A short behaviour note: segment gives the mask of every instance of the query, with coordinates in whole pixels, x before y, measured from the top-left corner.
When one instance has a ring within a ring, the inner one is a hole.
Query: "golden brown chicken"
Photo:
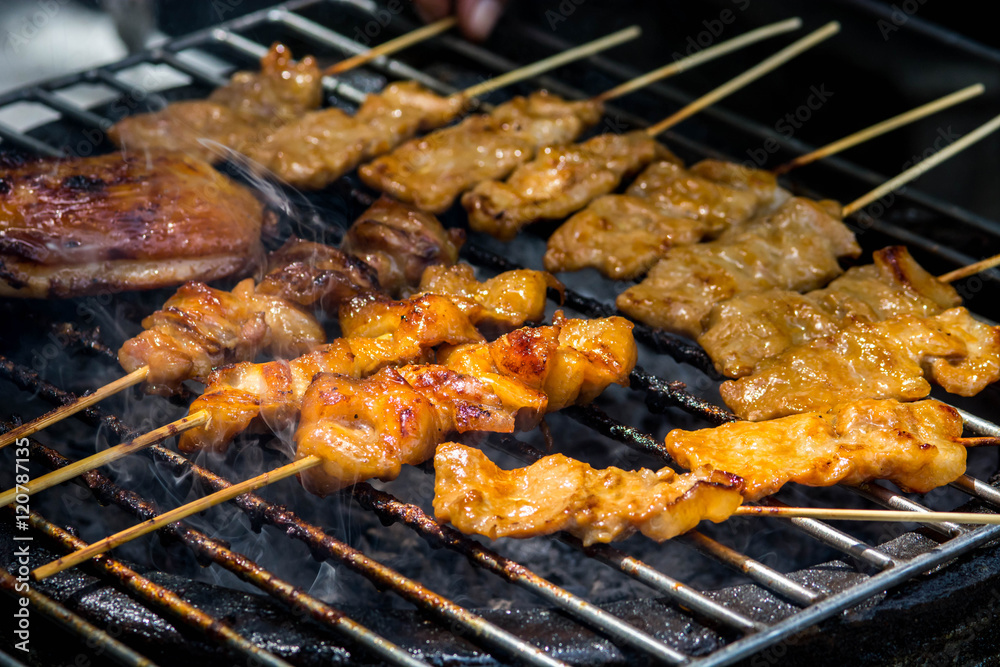
[[[543,319],[547,300],[547,293],[550,288],[562,295],[565,286],[547,272],[524,269],[507,271],[481,282],[476,280],[474,267],[465,263],[459,263],[449,266],[430,266],[423,272],[418,292],[447,295],[461,308],[478,328],[489,336],[507,332],[528,323],[537,323]]]
[[[401,296],[407,288],[415,287],[420,281],[424,271],[428,266],[451,265],[457,261],[459,250],[466,237],[461,229],[445,229],[435,216],[382,196],[354,222],[346,234],[341,245],[342,250],[357,257],[375,270],[381,289],[392,296]]]
[[[263,254],[259,238],[273,219],[251,192],[197,159],[177,154],[127,155],[116,154],[61,160],[44,159],[4,165],[0,182],[0,295],[35,298],[66,297],[179,285],[190,280],[206,281],[243,272],[258,263]]]
[[[454,344],[481,341],[481,336],[457,307],[444,297],[425,294],[403,303],[388,303],[384,316],[376,318],[380,326],[371,328],[369,338],[361,334],[337,339],[295,359],[274,361],[258,364],[243,362],[217,369],[209,376],[205,392],[191,404],[190,414],[206,409],[210,414],[209,422],[182,433],[179,446],[184,452],[207,448],[222,450],[238,434],[253,426],[263,426],[277,433],[291,427],[297,417],[304,393],[317,373],[334,373],[358,378],[370,375],[385,366],[432,361],[429,350],[444,343]]]
[[[786,290],[773,290],[741,294],[715,305],[706,322],[706,330],[697,340],[713,360],[717,369],[726,376],[736,378],[749,374],[761,360],[781,353],[790,347],[836,332],[851,319],[878,321],[905,314],[926,318],[960,304],[961,300],[954,288],[938,280],[922,268],[903,246],[889,246],[873,253],[873,264],[851,268],[825,288],[804,294]]]
[[[705,468],[679,475],[670,469],[628,471],[613,467],[600,471],[583,462],[558,454],[545,457],[527,467],[508,471],[500,469],[481,452],[454,442],[439,445],[434,458],[435,476],[434,510],[437,519],[451,523],[462,532],[483,535],[492,539],[503,537],[525,538],[565,531],[579,538],[586,545],[624,539],[637,531],[657,541],[662,541],[691,530],[703,519],[720,522],[728,518],[742,502],[742,482],[735,475]]]
[[[637,358],[637,348],[632,332],[633,324],[622,317],[591,319],[567,319],[558,311],[551,326],[518,329],[484,345],[463,345],[439,350],[438,361],[456,371],[478,377],[493,386],[502,400],[506,400],[506,388],[501,385],[506,378],[514,378],[548,397],[546,411],[559,410],[569,405],[590,403],[611,384],[627,386]],[[534,426],[543,415],[543,411],[522,410],[518,420],[522,429]],[[511,397],[511,404],[524,405],[523,398]]]
[[[353,117],[336,108],[313,111],[277,129],[263,140],[247,149],[248,157],[295,187],[313,189],[325,187],[364,162],[389,151],[420,132],[443,127],[462,111],[466,102],[459,96],[442,97],[412,81],[389,84],[382,92],[369,94]]]
[[[324,496],[349,484],[374,478],[387,481],[397,478],[404,464],[415,465],[432,457],[435,446],[451,434],[473,431],[512,432],[515,426],[514,417],[488,385],[473,377],[459,374],[436,364],[383,369],[367,379],[356,379],[341,375],[319,374],[304,396],[300,423],[295,434],[297,459],[312,455],[322,458],[323,463],[302,473],[301,480],[307,490]]]
[[[637,278],[645,273],[674,246],[689,245],[776,209],[788,196],[771,174],[718,160],[703,160],[687,170],[672,161],[656,162],[645,170],[624,195],[607,195],[597,198],[585,209],[570,218],[550,236],[544,259],[545,267],[551,271],[574,271],[592,267],[611,278],[624,280]]]
[[[307,57],[298,62],[293,61],[288,48],[276,42],[262,59],[260,72],[241,71],[233,75],[228,84],[215,90],[207,99],[175,102],[156,112],[126,117],[110,128],[108,135],[121,148],[134,152],[165,150],[177,151],[211,162],[223,160],[225,155],[200,140],[208,140],[239,151],[260,141],[284,124],[319,106],[322,99],[321,74],[313,57]]]
[[[695,339],[703,333],[705,322],[714,305],[741,293],[777,288],[806,291],[823,286],[842,272],[837,258],[859,256],[860,249],[852,233],[839,218],[839,205],[793,197],[773,214],[742,225],[740,231],[730,230],[715,241],[672,249],[653,268],[644,280],[619,295],[616,302],[621,311],[639,321]]]
[[[633,174],[656,157],[680,161],[643,130],[622,134],[604,133],[579,144],[564,146],[545,146],[535,159],[520,166],[504,181],[488,180],[481,182],[462,197],[462,203],[468,213],[470,227],[505,241],[512,240],[522,228],[537,221],[560,219],[580,209],[596,197],[612,192],[625,177]]]
[[[440,213],[448,209],[459,195],[483,180],[503,178],[519,165],[531,159],[541,146],[562,144],[573,140],[598,121],[602,112],[601,104],[591,101],[572,102],[541,92],[511,100],[499,106],[488,115],[472,115],[458,124],[403,143],[391,153],[360,167],[359,173],[363,181],[370,186],[432,213]]]
[[[905,401],[917,400],[927,396],[931,388],[928,376],[949,392],[967,396],[974,395],[1000,378],[1000,328],[978,322],[965,308],[957,307],[926,318],[904,315],[877,322],[855,319],[837,332],[788,349],[781,354],[761,360],[750,375],[723,383],[720,388],[723,400],[741,418],[757,421],[802,412],[820,410],[832,405],[867,398],[892,398]]]
[[[956,410],[933,399],[904,404],[894,400],[860,400],[819,412],[809,412],[761,422],[734,422],[696,431],[673,430],[666,436],[665,445],[671,456],[681,465],[688,468],[707,466],[731,472],[743,479],[745,497],[752,502],[776,492],[788,481],[811,486],[831,486],[839,483],[855,484],[878,479],[890,480],[905,491],[926,492],[955,480],[966,471],[966,449],[960,439],[964,424]]]

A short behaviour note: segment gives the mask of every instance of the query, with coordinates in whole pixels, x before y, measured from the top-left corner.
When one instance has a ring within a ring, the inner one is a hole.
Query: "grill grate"
[[[682,612],[717,629],[710,650],[693,646],[687,638],[643,629],[545,579],[523,565],[435,521],[420,508],[364,483],[353,488],[353,500],[386,523],[402,523],[432,545],[458,552],[483,569],[532,592],[573,619],[632,652],[666,664],[724,665],[734,663],[1000,537],[1000,527],[965,528],[948,524],[941,525],[940,544],[905,558],[812,519],[790,521],[800,532],[850,556],[858,565],[850,584],[837,589],[802,582],[696,531],[679,539],[707,556],[744,574],[762,588],[791,603],[796,611],[766,624],[683,583],[613,546],[584,547],[572,537],[558,537],[596,562],[612,567],[673,601]],[[257,60],[267,48],[244,35],[264,27],[307,42],[314,50],[349,55],[365,51],[365,46],[303,15],[306,10],[330,6],[374,17],[379,5],[361,0],[298,0],[177,39],[150,53],[136,55],[115,64],[0,96],[0,108],[23,101],[40,104],[61,115],[60,124],[104,132],[109,120],[54,93],[80,83],[100,83],[129,96],[135,92],[122,73],[138,65],[166,65],[209,87],[224,82],[217,72],[183,56],[190,48],[222,52],[226,61]],[[233,500],[255,529],[266,524],[307,545],[317,559],[337,561],[409,601],[450,632],[492,652],[499,659],[538,665],[562,664],[553,655],[351,547],[287,508],[250,493]],[[204,561],[214,563],[254,585],[293,610],[298,610],[378,660],[401,665],[421,664],[416,658],[331,606],[307,594],[220,541],[181,523],[161,529],[161,534],[180,542]],[[151,606],[221,642],[234,651],[263,664],[287,664],[231,630],[225,622],[205,614],[107,555],[95,560],[96,566]],[[734,419],[730,413],[687,390],[683,383],[670,381],[637,368],[632,377],[632,389],[642,394],[649,409],[662,414],[678,408],[714,425]],[[565,410],[571,419],[633,449],[667,460],[656,437],[616,420],[595,406]],[[142,521],[159,513],[151,502],[95,471],[79,479],[101,503],[114,503]],[[685,340],[639,325],[635,336],[649,347],[718,379],[704,351]],[[192,476],[209,492],[230,486],[227,480],[164,447],[154,446],[147,454],[162,468],[179,478]],[[19,388],[58,405],[73,397],[21,363],[2,357],[0,374]],[[509,71],[515,64],[500,55],[447,35],[434,39],[435,46],[488,72]],[[65,627],[87,639],[96,636],[128,664],[144,664],[141,657],[102,632],[40,600],[36,609],[46,616],[71,618]],[[381,58],[369,66],[385,77],[414,79],[444,94],[456,87],[398,59]],[[877,220],[873,229],[958,264],[972,259],[921,236]],[[62,149],[38,136],[0,124],[3,143],[37,154],[61,155]],[[992,224],[954,206],[910,192],[907,198],[964,226],[983,229]],[[878,484],[857,488],[860,495],[889,507],[925,512],[925,507]],[[517,268],[515,263],[484,246],[468,243],[462,253],[476,265],[495,270]],[[93,407],[79,416],[124,441],[133,432],[120,418]],[[566,291],[566,306],[588,316],[607,316],[614,308],[576,289]],[[972,497],[1000,507],[1000,491],[981,481],[966,476],[952,485]],[[34,513],[31,526],[69,549],[78,548],[81,540]],[[528,462],[543,454],[529,444],[509,435],[490,439],[498,448]],[[328,95],[358,104],[366,93],[349,79],[324,81]],[[52,449],[33,441],[32,456],[51,469],[70,462]],[[637,73],[605,57],[594,57],[589,64],[615,79]],[[549,50],[560,50],[568,45],[552,35],[523,26],[524,33]],[[549,76],[534,82],[562,95],[584,97],[583,91]],[[877,182],[881,178],[838,159],[833,165],[861,182]],[[727,111],[708,112],[753,136],[760,129]],[[968,413],[970,430],[996,433],[1000,427]],[[675,103],[679,95],[667,86],[654,85],[649,93]],[[670,139],[704,155],[711,150],[679,135]],[[608,112],[638,127],[644,120],[614,107]],[[114,358],[113,351],[83,336],[83,342],[107,358]],[[395,16],[393,26],[401,32],[411,27]],[[360,202],[366,196],[347,187],[347,195]],[[0,584],[9,590],[9,574],[1,573]]]

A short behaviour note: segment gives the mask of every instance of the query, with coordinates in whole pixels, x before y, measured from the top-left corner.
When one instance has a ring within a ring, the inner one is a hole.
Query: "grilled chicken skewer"
[[[679,464],[695,472],[679,474],[670,469],[625,471],[615,468],[594,471],[588,464],[559,455],[547,456],[526,467],[509,471],[501,470],[478,451],[453,442],[440,445],[435,456],[435,516],[464,532],[496,538],[546,535],[562,530],[578,537],[585,545],[622,539],[637,531],[660,542],[694,528],[704,518],[718,523],[731,516],[769,515],[770,507],[741,507],[742,500],[756,501],[779,490],[788,481],[819,487],[888,478],[906,491],[925,492],[952,482],[965,473],[966,447],[1000,444],[998,438],[961,438],[962,420],[956,410],[934,400],[911,403],[868,400],[847,404],[828,412],[804,414],[766,422],[735,422],[697,431],[671,430],[666,439],[666,448]],[[818,510],[792,508],[777,515],[874,520],[986,523],[1000,523],[1000,515],[979,519],[977,514]]]
[[[554,145],[542,148],[535,159],[518,166],[505,181],[491,179],[482,181],[462,196],[462,204],[468,213],[470,227],[506,241],[513,239],[522,228],[537,221],[560,219],[583,207],[593,199],[613,191],[625,177],[632,175],[654,159],[664,159],[679,164],[679,160],[654,139],[670,127],[658,123],[654,125],[657,131],[638,130],[619,135],[612,133],[600,135],[580,144],[564,146]],[[769,58],[772,67],[758,70],[753,78],[740,77],[744,86],[775,69],[801,52],[793,49],[783,54],[781,58]],[[739,40],[758,41],[753,32],[712,48],[731,50],[730,44]],[[774,26],[782,28],[781,32],[799,27],[800,21],[794,19]],[[779,34],[774,29],[765,36]],[[606,94],[599,97],[603,100],[611,98]],[[682,71],[688,67],[679,67],[673,71]],[[730,93],[737,89],[727,86]]]
[[[667,160],[655,162],[640,175],[625,194],[602,195],[564,223],[550,236],[543,260],[547,270],[555,272],[594,268],[612,279],[629,280],[642,276],[672,248],[714,238],[731,226],[772,211],[787,199],[788,193],[778,186],[776,176],[830,155],[980,94],[985,90],[981,84],[976,84],[831,143],[770,172],[719,160],[704,160],[685,170],[681,164]]]
[[[782,205],[776,213],[727,230],[716,241],[672,249],[655,265],[644,280],[619,295],[616,302],[620,310],[637,320],[695,339],[703,333],[708,316],[714,306],[738,294],[777,288],[802,292],[820,288],[842,273],[838,258],[859,256],[860,251],[852,232],[840,221],[841,216],[857,210],[873,200],[873,192],[880,196],[929,170],[1000,127],[999,116],[923,161],[841,209],[836,203],[793,198]]]
[[[470,116],[459,124],[403,144],[391,153],[361,167],[358,173],[368,185],[429,211],[439,213],[448,209],[459,195],[483,181],[501,179],[533,158],[542,147],[570,143],[599,119],[603,111],[602,96],[575,103],[560,100],[550,95],[537,94],[524,98],[517,98],[498,107],[488,115]],[[831,24],[793,44],[733,82],[740,81],[764,66],[770,67],[830,36],[840,28],[835,24]],[[648,130],[651,137],[660,132],[655,125]]]

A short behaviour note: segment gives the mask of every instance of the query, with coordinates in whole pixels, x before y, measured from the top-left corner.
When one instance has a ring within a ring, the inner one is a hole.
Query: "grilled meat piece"
[[[963,430],[963,422],[956,410],[933,399],[904,404],[894,400],[858,400],[826,411],[805,413],[762,422],[734,422],[696,431],[672,430],[666,437],[665,444],[672,457],[681,465],[688,468],[707,466],[728,471],[744,479],[744,496],[752,502],[774,493],[789,481],[811,486],[829,486],[840,483],[852,485],[878,479],[890,480],[904,490],[923,493],[952,482],[966,472],[966,449],[959,439]]]
[[[645,273],[674,246],[692,244],[775,209],[787,200],[788,194],[778,187],[774,175],[718,160],[705,160],[687,169],[671,161],[655,162],[642,173],[624,195],[607,195],[597,198],[585,209],[570,218],[550,236],[544,262],[549,271],[573,271],[591,267],[611,278],[624,280],[637,278]]]
[[[108,132],[109,137],[117,145],[130,151],[161,150],[178,151],[210,162],[222,160],[225,156],[210,146],[203,145],[199,140],[206,139],[239,151],[262,140],[282,125],[319,106],[322,99],[321,74],[313,57],[307,57],[298,62],[293,61],[287,48],[276,42],[262,59],[260,72],[241,71],[233,75],[228,84],[217,89],[205,100],[175,102],[160,111],[127,117],[113,125]]]
[[[403,303],[387,303],[385,316],[376,318],[381,325],[369,331],[371,337],[358,336],[339,338],[293,360],[278,360],[260,364],[245,362],[217,369],[209,376],[205,392],[191,404],[190,413],[208,409],[212,417],[205,425],[183,432],[178,445],[184,452],[208,448],[223,450],[237,434],[255,425],[265,426],[276,434],[291,427],[297,417],[305,392],[316,373],[333,373],[355,377],[365,377],[388,365],[424,362],[431,360],[430,349],[443,343],[456,344],[479,341],[483,339],[457,307],[444,297],[425,294]]]
[[[974,395],[1000,378],[1000,329],[975,320],[965,308],[958,307],[927,318],[903,315],[878,322],[854,320],[837,332],[788,349],[780,355],[761,360],[750,375],[723,383],[720,390],[725,403],[740,417],[756,421],[802,412],[820,410],[840,403],[868,398],[891,398],[910,401],[927,397],[931,388],[927,375],[949,392],[967,396]]]
[[[126,342],[119,351],[119,362],[128,373],[148,365],[147,391],[168,394],[178,391],[182,382],[192,378],[206,378],[215,366],[242,360],[253,359],[259,351],[267,348],[276,353],[299,354],[324,341],[325,333],[316,320],[283,299],[254,293],[253,279],[243,281],[230,293],[196,282],[186,283],[158,310],[143,320],[144,331]]]
[[[474,267],[465,263],[459,263],[449,266],[430,266],[423,272],[418,292],[447,295],[463,310],[474,324],[488,335],[504,333],[528,323],[535,323],[543,320],[546,304],[547,290],[552,289],[562,294],[565,286],[546,272],[524,269],[507,271],[481,282],[476,280]]]
[[[602,111],[601,105],[591,101],[569,102],[540,91],[527,97],[518,97],[499,106],[488,115],[472,115],[458,124],[403,143],[391,153],[361,167],[358,172],[366,184],[432,213],[440,213],[448,209],[459,195],[483,180],[503,178],[519,165],[531,159],[541,146],[563,144],[573,140],[599,119]]]
[[[246,271],[264,255],[260,243],[262,229],[271,224],[271,217],[249,191],[195,158],[174,154],[124,155],[116,154],[61,160],[42,159],[7,166],[0,181],[0,295],[37,298],[68,297],[117,291],[159,288],[195,280],[206,281]]]
[[[404,464],[416,465],[432,457],[435,446],[450,434],[474,431],[513,432],[514,416],[503,405],[489,386],[473,377],[459,374],[437,365],[384,368],[371,377],[360,380],[341,375],[321,374],[315,378],[304,396],[300,424],[295,434],[298,458],[314,455],[323,459],[323,463],[302,473],[301,480],[307,490],[324,496],[349,484],[373,478],[395,480]]]
[[[311,112],[277,129],[262,141],[246,150],[249,157],[296,188],[319,189],[333,182],[359,165],[391,150],[420,132],[438,128],[450,122],[464,108],[465,102],[460,96],[442,97],[413,82],[390,83],[382,92],[369,94],[353,118],[339,109],[331,108]]]
[[[878,321],[905,314],[928,317],[960,304],[961,300],[954,288],[938,280],[920,267],[904,246],[891,246],[874,252],[872,265],[851,268],[825,288],[803,295],[787,290],[772,290],[738,295],[715,305],[708,318],[705,332],[697,340],[714,361],[716,368],[727,377],[736,378],[749,374],[760,360],[779,354],[789,348],[835,332],[851,319]]]
[[[268,256],[268,272],[257,287],[256,293],[278,296],[307,308],[316,306],[328,313],[336,313],[341,305],[357,295],[379,289],[378,280],[373,269],[364,262],[347,253],[327,245],[309,242],[294,237]]]
[[[579,538],[586,546],[623,539],[637,531],[657,541],[662,541],[691,530],[703,519],[720,522],[728,518],[742,502],[742,482],[735,475],[705,468],[679,475],[670,469],[628,471],[613,467],[599,471],[583,462],[558,454],[545,457],[527,467],[508,471],[499,468],[478,450],[450,442],[438,446],[434,459],[435,473],[434,511],[438,520],[450,522],[463,532],[483,535],[492,539],[503,537],[525,538],[565,531]]]
[[[506,181],[488,180],[481,182],[462,197],[462,203],[468,213],[470,227],[506,241],[512,240],[522,228],[537,221],[560,219],[578,210],[596,197],[613,191],[624,177],[633,174],[656,157],[678,160],[664,147],[641,130],[624,134],[606,133],[575,145],[544,147],[534,160],[516,168]]]
[[[606,195],[598,198],[559,227],[549,238],[543,259],[545,268],[551,272],[572,271],[593,267],[607,277],[620,280],[629,280],[642,276],[674,246],[698,243],[706,233],[705,222],[663,213],[649,200],[629,195]]]
[[[458,258],[458,252],[466,237],[461,229],[445,229],[434,216],[382,196],[354,222],[346,234],[341,245],[342,250],[357,257],[376,271],[380,287],[391,296],[400,296],[408,288],[416,287],[427,266],[454,264]]]
[[[703,333],[705,321],[714,305],[741,293],[777,288],[805,291],[821,287],[841,273],[838,257],[858,257],[860,249],[850,230],[830,211],[834,206],[801,198],[793,198],[781,206],[774,214],[745,224],[739,232],[731,230],[715,241],[672,249],[653,268],[643,281],[620,294],[617,299],[618,308],[635,319],[695,339]]]
[[[620,316],[589,320],[567,319],[558,311],[551,326],[518,329],[484,345],[461,345],[440,350],[437,361],[456,371],[475,376],[490,384],[506,404],[506,389],[501,385],[507,378],[514,378],[548,397],[546,409],[551,412],[573,404],[590,403],[612,383],[627,386],[637,358],[637,349],[632,332],[633,324]],[[521,428],[529,428],[537,424],[544,412],[524,410],[519,416]],[[523,405],[524,401],[519,397],[512,397],[511,404]]]

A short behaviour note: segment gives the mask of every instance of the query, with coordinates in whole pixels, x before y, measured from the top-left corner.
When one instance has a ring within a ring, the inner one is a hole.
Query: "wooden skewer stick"
[[[620,84],[594,97],[594,101],[603,102],[618,98],[655,82],[693,68],[699,65],[768,38],[801,28],[801,19],[795,17],[759,28],[711,47]]]
[[[966,447],[993,446],[1000,445],[1000,438],[989,436],[975,436],[973,437],[964,437],[958,439],[960,443]]]
[[[466,98],[471,98],[479,96],[518,81],[532,77],[576,60],[587,57],[630,40],[634,39],[640,35],[642,29],[638,26],[632,26],[591,42],[575,47],[473,86],[457,94]]]
[[[148,373],[148,366],[143,366],[125,376],[105,385],[92,393],[81,396],[71,402],[59,407],[0,436],[0,449],[5,447],[15,442],[19,439],[31,435],[69,416],[87,408],[106,398],[143,381]]]
[[[917,164],[847,205],[843,209],[843,216],[851,215],[871,203],[911,181],[1000,128],[1000,114],[990,121],[976,129]]]
[[[670,116],[650,127],[646,131],[651,136],[655,136],[702,110],[768,73],[838,32],[840,28],[839,22],[834,21],[813,32],[766,59],[754,67],[696,100]]]
[[[938,276],[938,280],[942,282],[948,283],[965,278],[1000,265],[1000,254],[998,254]]]
[[[450,16],[416,29],[372,48],[367,51],[348,58],[334,64],[323,71],[323,75],[334,75],[342,73],[371,61],[381,56],[392,54],[446,31],[455,26],[457,22],[456,17]]]
[[[286,478],[322,463],[321,458],[311,455],[291,463],[218,491],[169,511],[108,537],[37,568],[31,573],[35,580],[40,581],[141,536],[244,494]]]
[[[782,175],[794,169],[830,156],[893,130],[982,94],[986,90],[982,83],[977,83],[938,99],[871,126],[798,157],[772,170],[774,175]]]
[[[792,518],[810,518],[822,520],[848,520],[927,523],[953,522],[963,524],[1000,524],[1000,514],[985,514],[962,512],[924,512],[892,510],[839,509],[766,506],[739,506],[734,515],[741,516]]]
[[[32,480],[27,484],[10,489],[0,494],[0,508],[8,505],[21,495],[29,496],[134,453],[172,436],[205,423],[209,418],[209,413],[203,409],[140,436],[129,442],[117,445],[75,462],[57,470]]]

